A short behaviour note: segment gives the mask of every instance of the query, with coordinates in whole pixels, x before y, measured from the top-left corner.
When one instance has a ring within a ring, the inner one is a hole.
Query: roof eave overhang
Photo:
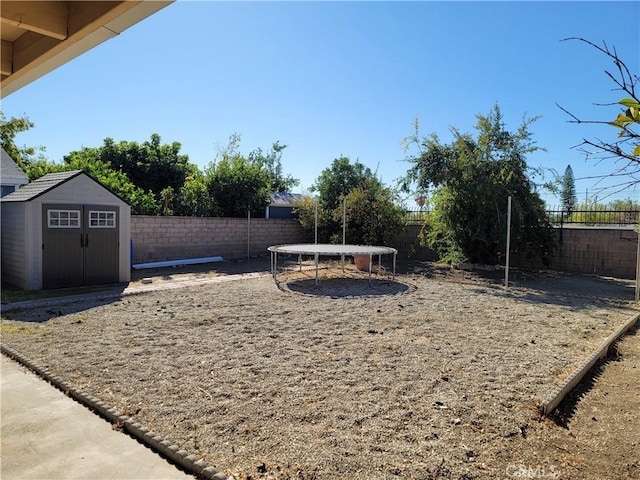
[[[70,35],[65,39],[56,43],[43,53],[1,80],[0,97],[5,97],[91,49],[105,41],[118,35],[128,28],[172,3],[173,0],[106,2],[114,5],[97,18],[90,21],[76,32]]]

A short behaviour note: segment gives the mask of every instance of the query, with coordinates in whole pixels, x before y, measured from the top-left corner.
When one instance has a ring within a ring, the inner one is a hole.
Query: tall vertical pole
[[[507,229],[506,252],[506,257],[505,280],[505,288],[508,288],[509,276],[510,251],[510,241],[511,219],[511,211],[512,197],[508,195],[507,218]]]
[[[343,201],[343,245],[347,244],[346,243],[346,196]],[[345,262],[345,256],[343,255],[342,254],[341,259],[343,272],[344,272]]]
[[[318,242],[318,199],[316,198],[314,202],[315,204],[315,244],[319,243]]]
[[[346,198],[344,198],[343,203],[343,245],[346,244]]]
[[[640,298],[640,230],[638,230],[638,250],[636,254],[636,303]]]
[[[250,230],[251,230],[250,226],[251,220],[250,209],[250,205],[248,205],[248,215],[247,234],[247,260],[251,259],[250,258]]]

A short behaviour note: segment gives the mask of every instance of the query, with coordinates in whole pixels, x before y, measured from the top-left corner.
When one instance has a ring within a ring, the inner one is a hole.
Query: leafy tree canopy
[[[283,172],[281,161],[282,153],[287,147],[287,145],[282,145],[277,140],[266,154],[259,148],[251,152],[248,158],[250,162],[261,165],[267,176],[269,184],[269,190],[272,192],[289,192],[299,184],[299,180],[294,178],[290,175]]]
[[[166,144],[161,144],[161,137],[157,134],[152,134],[150,140],[140,144],[132,141],[121,141],[117,143],[111,138],[106,138],[102,147],[98,148],[86,148],[78,152],[71,152],[73,156],[91,155],[93,160],[98,160],[110,165],[117,171],[121,171],[138,187],[148,192],[152,192],[158,201],[161,197],[161,193],[166,187],[170,187],[177,192],[184,183],[186,178],[197,170],[197,166],[190,163],[187,155],[180,154],[181,144],[177,142]]]
[[[346,214],[347,220],[346,239],[347,243],[364,244],[388,244],[392,238],[404,225],[404,216],[396,192],[384,186],[370,169],[357,161],[352,164],[347,156],[335,159],[330,167],[323,170],[311,190],[319,192],[318,207],[318,241],[323,242],[342,243],[343,202],[346,198]],[[297,207],[301,224],[309,234],[313,231],[315,224],[315,206],[310,198]]]
[[[319,200],[323,207],[328,210],[332,210],[341,205],[343,199],[352,189],[365,186],[367,182],[380,184],[380,182],[370,168],[365,166],[357,160],[352,164],[349,158],[342,156],[333,161],[330,167],[323,170],[313,186],[310,189],[319,193]]]
[[[283,191],[294,185],[298,181],[288,176],[283,175],[280,163],[281,154],[285,147],[277,142],[273,144],[272,149],[265,156],[260,149],[255,150],[245,157],[239,151],[241,137],[237,134],[230,135],[229,144],[220,151],[216,160],[209,165],[205,172],[205,177],[204,181],[211,200],[212,214],[227,217],[239,217],[246,216],[249,209],[252,216],[263,216],[266,208],[270,200],[269,193],[273,191]]]
[[[394,235],[403,229],[405,225],[403,208],[401,206],[396,192],[384,186],[378,181],[367,179],[362,186],[353,188],[345,197],[346,203],[346,219],[347,223],[346,238],[347,243],[356,244],[379,245],[391,245]],[[342,221],[342,210],[338,207],[333,212],[333,221]]]
[[[174,214],[181,216],[209,216],[213,215],[214,209],[213,202],[208,190],[204,174],[199,170],[186,177],[184,184],[178,192],[178,200],[174,203],[175,207]]]
[[[71,153],[64,157],[64,163],[61,167],[64,171],[73,170],[82,170],[109,188],[115,193],[130,204],[132,209],[132,214],[143,215],[154,215],[160,213],[160,205],[151,192],[146,192],[142,189],[134,184],[123,172],[115,169],[111,164],[100,159],[101,148],[83,148],[83,150]]]
[[[13,117],[7,120],[4,114],[0,111],[0,141],[2,146],[9,156],[26,172],[29,177],[28,166],[32,163],[42,162],[44,159],[43,155],[44,147],[36,147],[18,146],[15,142],[15,138],[18,133],[24,132],[34,127],[34,124],[26,117]]]
[[[495,105],[488,115],[477,115],[477,137],[462,133],[452,127],[453,142],[443,145],[435,134],[423,138],[419,137],[417,120],[415,133],[404,140],[405,147],[417,146],[418,154],[407,159],[412,165],[401,185],[408,192],[413,185],[419,193],[433,190],[433,208],[428,227],[424,231],[423,242],[436,250],[445,261],[497,264],[505,254],[506,238],[507,198],[512,195],[512,216],[511,245],[512,251],[546,262],[552,245],[550,225],[546,219],[544,205],[529,177],[526,156],[538,149],[528,128],[537,119],[524,119],[516,132],[506,130],[499,107]]]
[[[75,170],[83,170],[115,193],[132,206],[132,212],[136,214],[154,214],[158,212],[159,207],[151,194],[146,193],[140,188],[135,186],[123,172],[117,171],[108,163],[100,160],[100,149],[84,149],[80,152],[73,152],[65,157],[62,164],[48,161],[42,153],[36,154],[44,151],[44,147],[17,147],[15,143],[16,134],[34,127],[33,123],[26,118],[13,118],[7,121],[0,111],[0,136],[3,148],[25,172],[31,181],[38,179],[48,173]]]

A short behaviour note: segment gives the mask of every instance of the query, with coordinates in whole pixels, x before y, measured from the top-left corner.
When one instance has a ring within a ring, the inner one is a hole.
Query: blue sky
[[[179,1],[4,99],[1,107],[6,117],[27,115],[37,127],[16,137],[17,144],[44,145],[49,160],[59,161],[72,150],[102,145],[104,138],[143,142],[157,132],[165,143],[178,141],[191,161],[204,168],[234,132],[242,136],[241,152],[246,153],[258,147],[268,149],[275,140],[287,145],[282,160],[284,171],[301,180],[300,190],[308,189],[334,158],[344,155],[373,168],[389,186],[409,168],[400,140],[413,133],[413,118],[419,117],[421,135],[437,133],[443,142],[451,141],[449,126],[471,133],[478,113],[487,114],[497,102],[509,130],[516,130],[524,116],[542,116],[531,128],[538,145],[548,150],[529,157],[529,166],[554,169],[561,173],[571,164],[580,198],[596,188],[595,181],[579,179],[614,171],[613,163],[586,161],[583,154],[572,148],[586,138],[615,139],[614,128],[570,124],[556,102],[585,119],[613,119],[615,107],[596,107],[591,104],[613,102],[622,97],[604,73],[613,63],[596,50],[578,41],[560,42],[563,38],[577,36],[615,47],[634,73],[640,71],[640,2],[235,2]],[[638,190],[622,194],[638,200]]]

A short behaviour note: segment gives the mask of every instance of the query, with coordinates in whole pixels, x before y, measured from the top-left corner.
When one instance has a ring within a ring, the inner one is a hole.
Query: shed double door
[[[49,204],[43,206],[43,288],[47,289],[115,283],[119,282],[119,206],[71,205],[59,205]]]

